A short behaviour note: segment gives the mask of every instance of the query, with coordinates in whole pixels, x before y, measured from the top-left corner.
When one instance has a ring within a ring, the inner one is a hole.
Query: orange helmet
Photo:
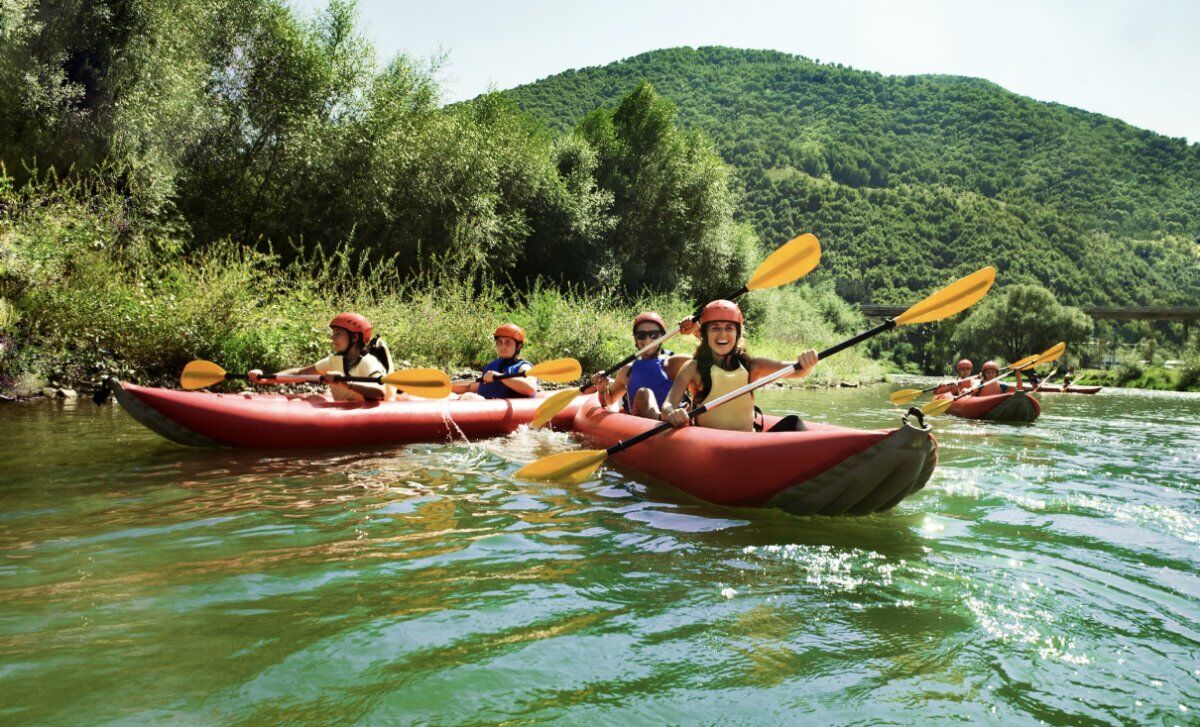
[[[333,318],[329,325],[332,328],[336,327],[344,329],[352,333],[359,333],[362,337],[362,341],[365,343],[371,340],[373,335],[373,330],[369,321],[362,315],[352,312],[345,312],[339,314]]]
[[[711,322],[722,321],[735,323],[741,326],[744,320],[742,312],[736,303],[728,300],[718,300],[708,303],[703,309],[699,321],[703,325]]]
[[[498,337],[502,336],[512,338],[519,343],[524,343],[525,339],[525,333],[522,328],[513,323],[509,322],[501,325],[494,331],[494,337]]]
[[[969,370],[973,370],[973,364],[971,360],[965,358],[957,362],[956,367],[955,365],[956,370],[965,367],[969,369]]]
[[[999,372],[999,368],[997,364],[993,361],[987,361],[981,366],[981,371],[986,371],[990,370]]]
[[[637,315],[633,322],[633,330],[636,332],[638,324],[645,322],[652,322],[658,325],[660,329],[665,332],[666,326],[662,317],[657,312],[642,312]]]

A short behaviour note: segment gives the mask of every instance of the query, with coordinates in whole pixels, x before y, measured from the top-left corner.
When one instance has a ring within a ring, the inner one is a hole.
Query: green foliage
[[[992,263],[1000,266],[1000,284],[1040,284],[1068,303],[1104,305],[1187,305],[1200,296],[1200,146],[1131,127],[1119,120],[1017,96],[983,80],[945,76],[886,77],[776,52],[709,47],[654,51],[605,66],[565,72],[508,92],[523,108],[558,129],[568,129],[597,108],[615,108],[625,94],[646,80],[677,105],[681,126],[704,131],[735,170],[744,198],[739,214],[763,240],[784,240],[803,230],[819,235],[826,253],[815,279],[833,278],[841,295],[854,302],[901,303],[913,292],[932,289],[949,277]]]
[[[1014,285],[992,293],[983,301],[976,305],[956,329],[953,340],[963,355],[978,359],[994,358],[999,355],[1010,361],[1040,352],[1060,341],[1066,341],[1069,345],[1085,341],[1091,330],[1091,320],[1080,310],[1059,304],[1048,290],[1034,285]]]
[[[316,252],[289,261],[226,241],[185,255],[176,228],[128,212],[128,200],[105,185],[47,179],[36,185],[0,186],[0,388],[27,374],[63,381],[91,381],[101,369],[141,381],[175,382],[184,363],[195,358],[213,359],[229,370],[278,369],[314,361],[326,353],[328,320],[340,310],[356,309],[373,321],[400,361],[451,369],[476,368],[495,356],[490,334],[497,324],[512,319],[530,333],[524,354],[533,361],[573,355],[591,372],[610,365],[630,351],[630,321],[639,310],[656,309],[671,321],[689,314],[695,303],[671,292],[630,299],[613,291],[580,291],[534,284],[527,290],[465,278],[450,268],[409,278],[389,262],[367,263],[343,248],[330,253]],[[758,293],[752,343],[761,353],[787,358],[803,347],[834,340],[841,326],[857,324],[857,313],[829,291],[784,290]],[[821,371],[823,376],[857,381],[879,377],[872,363],[848,354]],[[675,350],[690,351],[693,342],[680,339]]]

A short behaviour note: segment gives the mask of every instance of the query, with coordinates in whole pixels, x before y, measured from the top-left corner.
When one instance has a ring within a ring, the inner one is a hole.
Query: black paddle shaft
[[[340,381],[354,383],[373,383],[378,384],[382,383],[382,377],[344,376]],[[225,380],[238,379],[248,379],[248,374],[226,373]],[[258,383],[268,384],[274,382],[278,375],[265,376],[258,377]]]

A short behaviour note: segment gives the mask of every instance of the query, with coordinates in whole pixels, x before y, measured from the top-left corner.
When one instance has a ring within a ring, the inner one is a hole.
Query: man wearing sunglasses
[[[590,379],[597,390],[601,406],[607,407],[620,400],[623,411],[640,417],[659,419],[660,407],[670,389],[674,378],[691,357],[685,354],[675,354],[656,346],[619,370],[611,380],[600,371]],[[654,312],[642,312],[633,320],[633,334],[635,347],[639,350],[665,334],[665,323],[661,316]]]

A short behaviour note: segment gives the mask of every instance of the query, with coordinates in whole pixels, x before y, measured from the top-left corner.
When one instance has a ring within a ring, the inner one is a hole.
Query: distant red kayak
[[[949,408],[948,413],[964,418],[1008,422],[1033,422],[1040,416],[1041,410],[1040,403],[1034,398],[1024,391],[1012,391],[1005,393],[988,396],[967,396],[957,399]],[[947,394],[935,398],[950,398]]]
[[[532,420],[536,409],[547,395],[530,398],[460,401],[419,399],[393,402],[335,402],[327,397],[182,391],[111,382],[114,395],[125,410],[146,427],[172,441],[191,446],[224,446],[263,449],[306,449],[377,446],[426,442],[439,442],[462,437],[473,439],[506,435]],[[551,425],[559,429],[569,429],[580,406],[589,399],[580,397],[552,420]]]
[[[616,465],[672,485],[699,499],[723,505],[777,507],[794,514],[857,515],[887,510],[923,487],[936,466],[936,443],[928,427],[919,427],[906,421],[900,428],[888,430],[861,430],[808,422],[806,432],[732,432],[692,426],[664,433],[609,458]],[[574,421],[575,431],[605,448],[657,425],[656,421],[601,409],[593,399],[580,409]],[[769,429],[779,418],[769,416],[765,418]]]
[[[1061,385],[1044,384],[1037,388],[1037,393],[1060,393],[1083,394],[1096,394],[1103,388],[1100,386],[1076,386],[1074,385],[1067,387],[1065,393]],[[1020,390],[1028,390],[1031,388],[1023,381]]]

